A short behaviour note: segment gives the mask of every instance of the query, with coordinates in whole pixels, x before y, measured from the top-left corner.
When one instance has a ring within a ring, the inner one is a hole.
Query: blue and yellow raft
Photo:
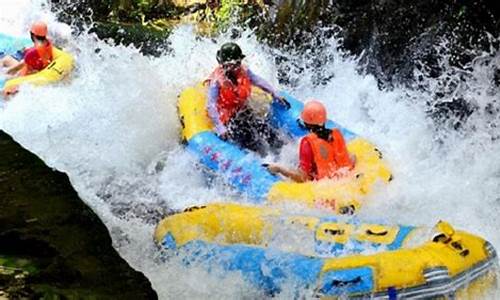
[[[312,207],[325,207],[339,213],[351,212],[360,206],[360,198],[370,192],[377,181],[388,182],[392,179],[391,172],[382,158],[381,152],[368,141],[336,123],[330,120],[326,123],[328,128],[339,128],[344,136],[350,153],[355,154],[357,159],[356,166],[349,176],[341,179],[333,180],[328,179],[314,182],[298,183],[283,180],[269,173],[267,169],[263,167],[260,159],[237,146],[219,139],[213,130],[213,126],[206,109],[206,87],[200,85],[184,90],[179,97],[178,111],[182,128],[182,139],[187,144],[187,148],[198,156],[203,166],[217,174],[238,191],[255,204],[270,203],[278,203],[284,201],[290,201],[302,203]],[[276,103],[271,103],[269,115],[270,122],[277,128],[294,139],[298,139],[308,133],[299,125],[298,120],[303,107],[303,103],[282,91],[281,95],[287,99],[292,106],[289,110]],[[254,89],[253,93],[258,95],[258,89]]]
[[[35,74],[13,78],[14,79],[6,79],[0,76],[0,89],[1,91],[19,86],[23,84],[44,85],[57,82],[63,79],[73,70],[74,60],[70,54],[55,47],[53,47],[53,55],[54,59],[46,68]],[[19,38],[10,36],[0,33],[0,57],[6,55],[10,55],[22,50],[27,47],[29,47],[33,44],[29,38]]]
[[[349,296],[349,298],[392,299],[415,299],[465,295],[469,297],[482,295],[496,280],[495,269],[498,265],[496,252],[490,243],[474,235],[453,229],[448,223],[440,222],[433,228],[366,223],[355,220],[342,221],[335,217],[326,217],[287,215],[277,209],[231,204],[212,204],[206,206],[194,207],[168,217],[161,221],[156,229],[155,240],[170,255],[180,255],[186,264],[203,266],[212,271],[218,270],[227,275],[229,271],[240,272],[244,280],[269,294],[275,294],[285,289],[293,288],[300,293],[309,290],[316,296],[323,297]]]

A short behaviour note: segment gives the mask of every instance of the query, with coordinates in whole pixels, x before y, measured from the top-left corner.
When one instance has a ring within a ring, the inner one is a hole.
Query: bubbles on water
[[[179,127],[176,104],[178,94],[185,88],[206,79],[216,65],[215,53],[220,45],[230,39],[225,36],[213,40],[196,36],[192,27],[183,26],[175,30],[170,38],[172,52],[158,58],[143,57],[134,47],[111,46],[90,34],[82,34],[72,39],[67,39],[67,27],[58,30],[54,16],[46,10],[40,10],[45,1],[2,1],[0,23],[2,29],[9,28],[11,34],[24,34],[33,20],[43,18],[68,42],[64,47],[76,57],[77,67],[68,80],[52,86],[37,87],[23,86],[21,92],[0,110],[0,127],[51,166],[67,173],[82,199],[92,207],[110,229],[114,245],[132,266],[144,272],[163,299],[204,298],[209,294],[221,298],[262,297],[234,273],[222,280],[199,268],[187,268],[178,261],[160,262],[158,249],[152,241],[152,233],[156,222],[165,215],[188,206],[237,198],[233,191],[219,181],[210,182],[206,174],[198,169],[196,159],[179,144]],[[293,95],[304,100],[315,98],[326,104],[329,117],[375,143],[390,163],[395,179],[389,186],[379,186],[374,194],[367,198],[360,217],[378,218],[391,222],[416,225],[433,225],[440,219],[446,220],[456,227],[483,236],[500,249],[497,216],[500,212],[500,162],[497,158],[500,148],[498,136],[498,87],[490,83],[495,80],[495,66],[499,65],[499,53],[477,56],[466,73],[450,72],[447,88],[438,87],[438,79],[422,74],[423,88],[413,89],[398,87],[388,90],[380,90],[375,78],[360,71],[360,61],[339,52],[336,39],[332,39],[330,47],[325,48],[325,60],[320,69],[303,68],[301,72],[288,74],[294,79]],[[458,132],[446,127],[437,128],[428,114],[429,104],[434,102],[438,91],[445,91],[439,99],[440,103],[452,102],[458,95],[476,108]],[[244,62],[256,73],[278,86],[277,69],[272,54],[281,50],[266,48],[247,30],[237,40],[247,57]],[[278,161],[291,167],[297,164],[297,144],[289,144],[284,147]],[[324,72],[332,75],[318,84],[315,72]],[[285,209],[301,214],[303,209],[292,205]],[[278,296],[294,295],[291,289]]]

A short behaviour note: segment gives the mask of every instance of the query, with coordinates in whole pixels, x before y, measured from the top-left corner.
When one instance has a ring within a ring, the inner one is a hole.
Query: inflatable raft
[[[229,204],[214,204],[188,209],[184,212],[169,216],[160,222],[156,229],[155,240],[166,252],[166,260],[171,255],[181,256],[186,264],[201,266],[224,276],[238,271],[247,282],[271,295],[291,287],[301,294],[307,289],[317,297],[347,296],[351,299],[361,298],[366,299],[417,299],[444,296],[453,297],[465,293],[471,300],[485,291],[496,282],[495,270],[498,265],[496,252],[490,243],[474,235],[453,229],[448,223],[440,222],[433,228],[365,223],[354,220],[343,222],[335,217],[325,217],[286,215],[275,209]]]
[[[53,47],[53,56],[54,60],[44,69],[38,73],[6,80],[1,74],[0,77],[0,90],[11,89],[23,84],[44,85],[60,81],[68,75],[73,70],[74,59],[70,54],[55,47]],[[19,38],[6,35],[0,33],[0,58],[6,55],[13,54],[26,48],[32,46],[32,41],[28,38]]]
[[[199,157],[201,164],[207,169],[216,174],[254,203],[292,201],[303,203],[313,207],[325,207],[339,213],[353,212],[360,204],[359,199],[370,192],[377,181],[386,182],[391,180],[392,176],[382,157],[381,152],[366,140],[331,120],[327,121],[327,127],[340,129],[345,138],[349,152],[356,155],[356,165],[353,171],[345,178],[334,180],[330,179],[303,183],[296,183],[283,180],[273,175],[261,165],[262,161],[255,155],[250,154],[237,146],[222,140],[216,135],[206,109],[206,87],[201,85],[184,90],[179,97],[178,110],[182,127],[182,138],[189,150]],[[271,103],[269,115],[270,122],[291,138],[298,139],[307,134],[306,130],[300,126],[298,120],[303,107],[303,103],[282,91],[281,95],[289,101],[291,108],[287,109],[276,103]]]

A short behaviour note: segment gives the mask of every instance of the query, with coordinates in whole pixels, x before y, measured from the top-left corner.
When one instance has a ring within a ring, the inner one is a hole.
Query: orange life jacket
[[[233,84],[225,75],[222,67],[218,67],[210,76],[210,80],[215,80],[220,84],[219,97],[217,103],[217,109],[219,113],[220,121],[225,124],[244,106],[251,94],[251,82],[246,69],[247,68],[241,67],[237,75],[237,85]]]
[[[354,166],[346,147],[345,141],[341,133],[338,129],[333,129],[331,133],[331,141],[326,141],[318,137],[315,133],[311,133],[304,137],[310,144],[313,154],[313,158],[316,169],[316,174],[313,174],[315,181],[324,178],[332,178],[340,175],[339,170],[344,169],[351,170]]]
[[[47,42],[40,45],[35,45],[34,47],[30,48],[25,51],[25,55],[24,62],[25,60],[25,65],[20,71],[19,75],[24,76],[35,73],[42,70],[48,66],[52,62],[53,58],[52,48],[52,44],[47,39]]]
[[[46,68],[53,60],[53,54],[52,45],[51,43],[48,39],[47,42],[40,45],[35,46],[40,57],[40,58],[42,65],[42,69]]]

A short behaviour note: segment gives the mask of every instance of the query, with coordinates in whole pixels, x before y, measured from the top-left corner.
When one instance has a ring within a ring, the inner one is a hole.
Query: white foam
[[[170,39],[173,52],[158,58],[146,58],[132,47],[112,47],[86,33],[68,43],[68,50],[74,54],[79,64],[68,82],[37,88],[25,86],[18,95],[0,109],[0,127],[51,166],[67,173],[83,200],[95,210],[110,230],[116,248],[131,265],[145,273],[162,299],[205,298],[210,295],[222,298],[262,297],[236,275],[220,282],[218,278],[195,268],[184,268],[180,262],[161,263],[152,240],[153,227],[159,215],[169,208],[178,209],[227,197],[231,193],[229,189],[218,184],[207,186],[202,173],[196,169],[196,160],[182,149],[178,139],[179,125],[176,114],[177,95],[185,88],[207,77],[216,64],[215,55],[218,46],[228,38],[223,36],[215,41],[196,37],[191,27],[185,26],[176,30]],[[449,131],[444,139],[438,141],[434,126],[426,113],[424,103],[432,97],[430,93],[398,88],[391,91],[380,91],[373,76],[358,74],[359,63],[338,53],[332,40],[332,61],[325,63],[324,68],[336,76],[326,85],[313,87],[311,71],[295,75],[299,80],[293,94],[302,99],[317,98],[325,103],[332,118],[378,145],[391,165],[395,178],[391,185],[381,187],[367,202],[363,215],[405,224],[432,225],[440,219],[448,220],[457,227],[485,237],[499,250],[500,177],[499,142],[490,140],[489,121],[484,114],[472,115],[470,122],[477,130],[468,127],[465,135]],[[0,2],[0,29],[9,28],[9,34],[23,34],[33,20],[42,17],[53,26],[55,17],[44,8],[43,1],[4,1]],[[276,67],[268,49],[246,31],[238,41],[247,55],[246,64],[277,86]],[[488,67],[477,62],[470,81],[471,96],[483,107],[492,100],[483,77],[489,76]],[[281,160],[290,164],[296,161],[296,146],[287,146]],[[293,295],[289,290],[282,295]]]

